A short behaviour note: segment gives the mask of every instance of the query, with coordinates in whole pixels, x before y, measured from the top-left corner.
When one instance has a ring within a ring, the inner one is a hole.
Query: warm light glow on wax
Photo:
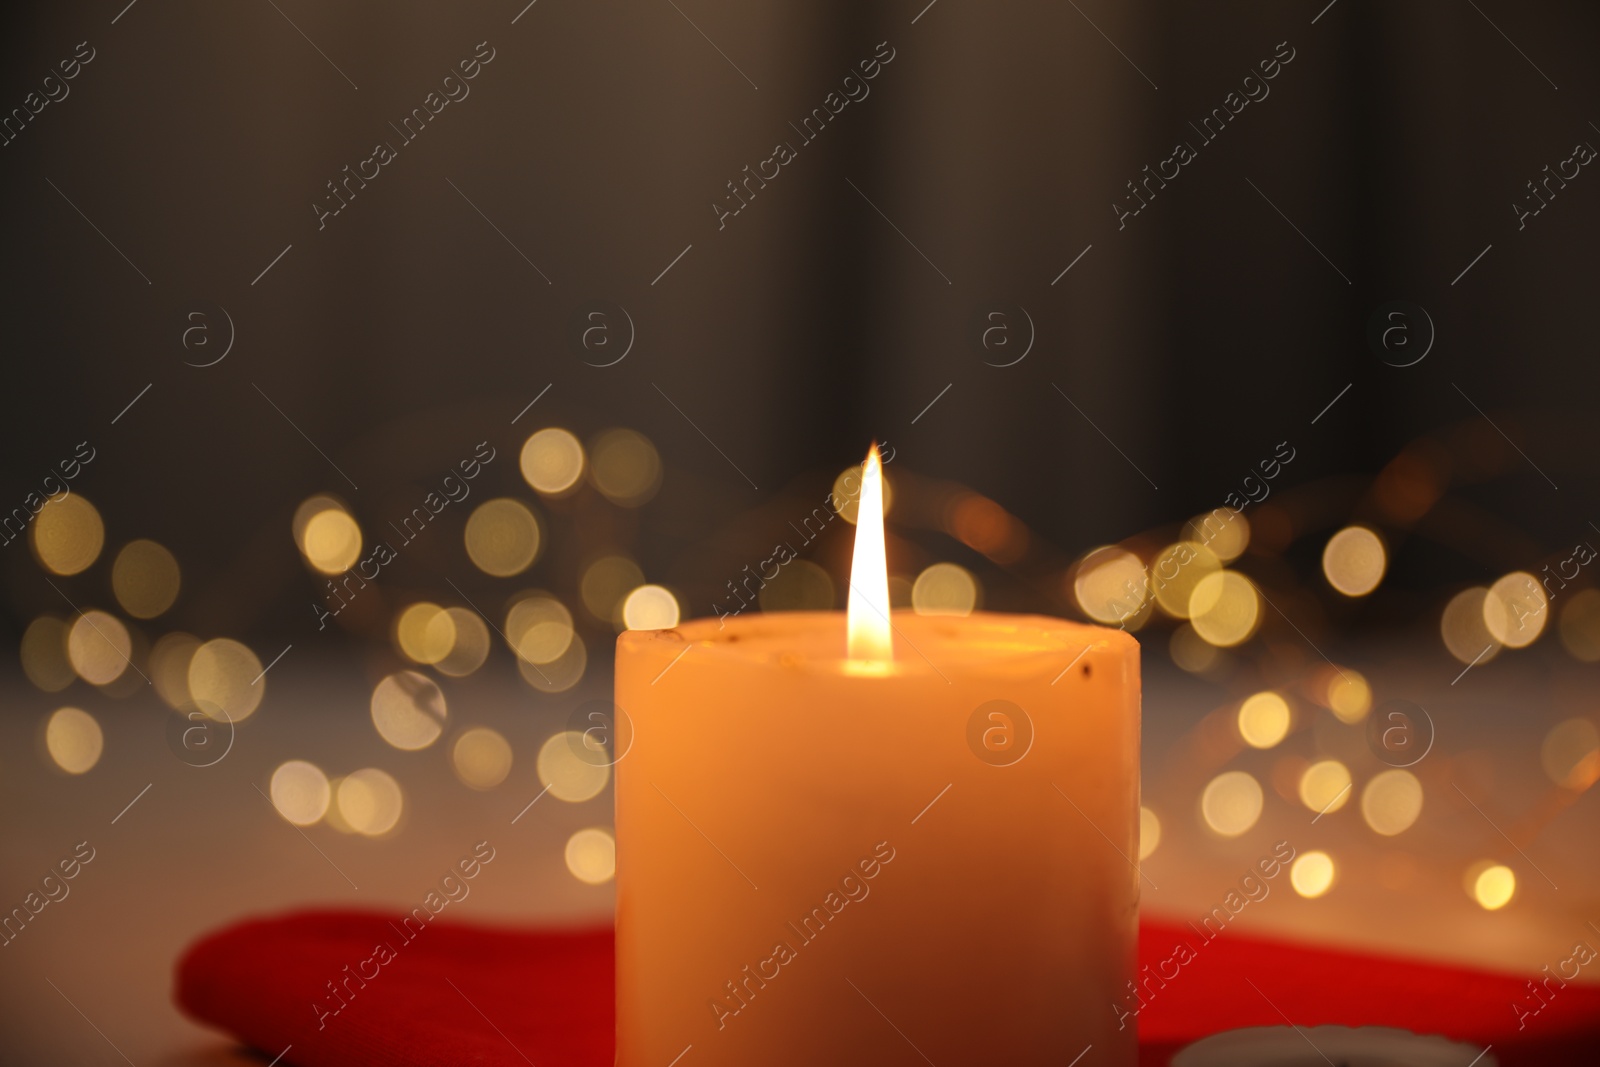
[[[847,628],[848,658],[860,661],[889,661],[894,658],[889,612],[889,593],[883,515],[883,475],[878,448],[874,443],[864,464],[847,605]]]

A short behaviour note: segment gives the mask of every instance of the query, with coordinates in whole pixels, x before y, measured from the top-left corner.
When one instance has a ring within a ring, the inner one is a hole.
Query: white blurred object
[[[1171,1060],[1171,1067],[1320,1067],[1331,1062],[1343,1067],[1481,1067],[1499,1067],[1495,1057],[1471,1044],[1452,1042],[1442,1037],[1420,1035],[1396,1028],[1323,1026],[1311,1028],[1265,1027],[1234,1030],[1212,1035],[1184,1048]]]

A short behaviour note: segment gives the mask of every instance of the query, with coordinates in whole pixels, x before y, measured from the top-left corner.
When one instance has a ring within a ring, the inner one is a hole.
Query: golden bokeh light
[[[576,832],[569,838],[564,851],[565,860],[568,870],[574,877],[588,885],[600,885],[611,880],[615,874],[616,852],[615,840],[609,832],[600,828],[587,828]]]
[[[1371,686],[1363,675],[1350,668],[1339,668],[1329,672],[1326,694],[1326,704],[1342,722],[1353,724],[1363,721],[1371,710],[1372,700]]]
[[[567,430],[558,428],[546,428],[533,433],[525,442],[521,451],[519,463],[523,477],[532,488],[541,493],[554,496],[565,494],[576,485],[584,470],[584,455],[582,446],[576,437]]]
[[[452,750],[452,765],[459,779],[469,787],[480,790],[489,790],[502,783],[510,772],[513,756],[511,746],[499,732],[486,727],[474,727],[463,732],[456,740]]]
[[[365,836],[376,837],[386,834],[397,825],[403,812],[403,793],[395,779],[384,771],[373,768],[365,768],[354,772],[340,780],[335,796],[340,819],[354,831]]]
[[[151,650],[149,658],[149,676],[158,696],[170,707],[176,710],[184,710],[190,706],[193,699],[188,682],[189,669],[194,655],[201,645],[197,637],[182,632],[172,632],[159,638]]]
[[[1556,785],[1575,791],[1585,791],[1600,779],[1600,732],[1592,721],[1585,718],[1573,718],[1558,724],[1547,733],[1541,747],[1541,764],[1546,774]]]
[[[464,538],[467,553],[473,564],[486,573],[498,577],[511,577],[527,569],[537,556],[541,541],[540,527],[532,511],[521,502],[511,498],[498,498],[484,502],[472,512],[466,524]]]
[[[304,558],[315,570],[328,575],[342,574],[355,564],[361,553],[363,536],[356,519],[340,504],[329,497],[314,497],[302,504],[297,514],[295,526],[298,532],[298,544]]]
[[[1571,655],[1583,662],[1589,663],[1600,662],[1600,590],[1592,589],[1577,591],[1565,604],[1560,615],[1559,634],[1563,644]]]
[[[846,468],[836,476],[831,489],[831,502],[838,516],[853,526],[857,523],[862,487],[863,465],[857,464]],[[891,483],[885,470],[881,479],[884,516],[888,516],[891,512],[894,494]],[[809,536],[813,521],[805,521],[805,527]]]
[[[1217,665],[1223,654],[1218,649],[1201,638],[1191,625],[1184,623],[1175,629],[1169,639],[1169,654],[1175,664],[1189,673],[1204,674]]]
[[[677,626],[680,618],[680,607],[674,595],[664,587],[646,583],[627,594],[622,610],[624,626],[630,630],[650,630],[669,629]]]
[[[1298,784],[1298,793],[1301,801],[1308,809],[1323,814],[1340,810],[1349,801],[1352,781],[1348,768],[1341,761],[1329,759],[1313,763],[1302,772]]]
[[[1140,815],[1139,860],[1144,860],[1154,853],[1160,844],[1161,836],[1161,824],[1159,818],[1151,809],[1141,806]]]
[[[80,573],[96,561],[104,545],[104,525],[97,509],[79,494],[70,494],[62,498],[47,500],[35,515],[31,530],[31,543],[36,557],[40,564],[54,574],[68,576]]]
[[[1562,643],[1573,657],[1589,664],[1600,661],[1600,589],[1580,589],[1566,601],[1562,609],[1562,624],[1560,628]]]
[[[620,606],[627,593],[644,583],[644,575],[638,564],[629,557],[618,555],[608,555],[596,559],[585,568],[580,583],[580,598],[589,614],[600,621],[614,624],[620,621]]]
[[[60,619],[49,615],[36,618],[27,626],[20,643],[20,658],[26,676],[38,688],[45,692],[57,692],[64,689],[76,679],[77,674],[68,656],[67,644],[70,627]]]
[[[455,619],[448,611],[436,604],[424,601],[412,604],[403,610],[396,620],[394,632],[396,644],[406,657],[419,664],[437,664],[451,653],[456,641]]]
[[[1395,836],[1410,828],[1420,815],[1423,804],[1423,788],[1417,777],[1405,769],[1389,769],[1375,776],[1362,791],[1361,808],[1363,818],[1372,830],[1384,836]]]
[[[1241,513],[1228,507],[1219,507],[1210,513],[1194,517],[1185,527],[1185,539],[1203,544],[1219,559],[1226,563],[1237,559],[1248,546],[1250,538],[1250,527],[1248,519]]]
[[[508,610],[503,634],[512,650],[522,660],[536,665],[553,662],[564,654],[574,637],[573,619],[569,610],[558,600],[542,592],[535,592],[518,599]]]
[[[132,642],[127,629],[120,620],[102,611],[91,610],[81,614],[72,624],[68,633],[66,646],[68,658],[77,675],[93,685],[107,685],[119,678],[129,667]]]
[[[1214,777],[1205,787],[1201,797],[1201,813],[1205,823],[1211,830],[1223,836],[1234,837],[1245,833],[1255,825],[1261,814],[1264,802],[1263,790],[1255,778],[1243,771],[1228,771]]]
[[[173,554],[160,544],[149,540],[136,540],[124,546],[114,561],[112,575],[113,592],[122,608],[135,618],[148,619],[161,615],[176,601],[181,582],[180,568]]]
[[[375,727],[384,741],[398,749],[412,751],[428,747],[441,735],[448,713],[445,698],[438,685],[429,678],[417,672],[407,670],[391,674],[381,680],[375,688],[370,701],[370,714]]]
[[[1493,911],[1502,908],[1512,900],[1516,891],[1516,880],[1514,872],[1508,866],[1488,861],[1474,865],[1469,874],[1469,894],[1483,909]]]
[[[1151,593],[1147,573],[1143,564],[1133,553],[1115,546],[1107,546],[1090,551],[1079,563],[1073,581],[1074,598],[1079,608],[1091,619],[1099,623],[1119,624],[1133,620],[1148,603]]]
[[[599,434],[591,443],[590,476],[596,488],[611,502],[626,507],[639,507],[653,497],[660,485],[662,470],[660,458],[653,444],[641,434],[629,429],[612,429]]]
[[[332,794],[329,782],[323,771],[313,764],[302,760],[290,760],[280,765],[273,773],[270,783],[270,799],[280,815],[295,826],[311,826],[321,820],[328,809]]]
[[[1149,570],[1156,602],[1165,613],[1176,618],[1188,618],[1194,589],[1203,579],[1222,570],[1223,562],[1209,547],[1194,541],[1183,541],[1168,546],[1152,559]]]
[[[1291,884],[1297,894],[1308,899],[1320,898],[1333,886],[1336,875],[1336,868],[1333,860],[1329,854],[1319,849],[1300,854],[1293,862],[1290,871]]]
[[[796,559],[784,565],[773,579],[765,583],[758,592],[758,603],[762,611],[825,611],[835,608],[835,588],[832,578],[824,568],[810,560]],[[895,578],[891,577],[891,606],[902,606],[895,598]],[[910,583],[905,583],[905,604],[910,602]]]
[[[1334,589],[1347,597],[1362,597],[1374,591],[1383,579],[1387,565],[1387,553],[1382,541],[1374,531],[1362,526],[1351,526],[1340,530],[1329,539],[1323,552],[1322,567],[1325,578]]]
[[[77,775],[85,773],[97,765],[103,750],[103,734],[97,721],[85,711],[74,707],[64,707],[53,712],[47,721],[45,731],[45,743],[48,754],[57,767],[70,774]]]
[[[557,658],[541,664],[519,657],[517,661],[519,672],[524,680],[537,690],[548,693],[563,692],[575,686],[582,678],[587,666],[587,655],[585,643],[574,634],[570,638],[565,649]]]
[[[476,613],[460,607],[451,607],[445,610],[452,623],[453,639],[450,651],[433,666],[442,673],[454,677],[462,677],[472,674],[482,666],[486,659],[490,648],[490,637],[488,627]]]
[[[234,640],[222,638],[207,641],[194,651],[188,670],[188,686],[191,698],[199,708],[211,717],[236,723],[246,718],[256,710],[264,695],[267,682],[260,661],[248,647]]]
[[[1221,647],[1231,647],[1244,642],[1252,636],[1260,620],[1260,597],[1253,583],[1243,575],[1233,571],[1223,570],[1207,576],[1197,583],[1191,596],[1189,608],[1190,623],[1198,634],[1209,643]]]
[[[586,744],[581,731],[563,731],[552,736],[542,746],[536,759],[536,770],[541,783],[551,795],[566,802],[577,803],[592,799],[602,791],[609,781],[611,772],[608,764],[591,762],[580,754]]]
[[[1441,618],[1441,637],[1447,649],[1453,657],[1464,664],[1485,663],[1495,658],[1502,649],[1501,643],[1492,635],[1485,622],[1485,608],[1488,590],[1482,587],[1473,587],[1460,592],[1447,603]]]
[[[918,615],[954,616],[969,616],[977,607],[979,596],[979,586],[973,575],[964,568],[954,563],[943,562],[930,565],[920,573],[912,586],[912,607]]]
[[[1266,691],[1249,696],[1240,706],[1237,719],[1240,735],[1247,744],[1257,749],[1269,749],[1280,743],[1287,735],[1291,722],[1291,710],[1286,700],[1276,692]]]
[[[1524,572],[1513,572],[1497,580],[1489,589],[1483,604],[1483,622],[1493,639],[1510,648],[1523,648],[1533,643],[1543,631],[1548,620],[1548,600],[1544,590],[1533,576]]]

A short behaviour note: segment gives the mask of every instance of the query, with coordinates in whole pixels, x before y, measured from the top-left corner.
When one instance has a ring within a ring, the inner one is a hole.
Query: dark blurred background
[[[1272,487],[1293,554],[1301,537],[1370,512],[1373,477],[1422,437],[1449,504],[1400,544],[1367,621],[1417,621],[1439,602],[1407,592],[1537,567],[1581,535],[1594,515],[1592,250],[1600,199],[1586,168],[1520,230],[1514,205],[1581,140],[1598,144],[1593,4],[998,3],[742,5],[717,2],[228,3],[114,1],[6,7],[3,106],[8,115],[85,41],[94,58],[0,149],[0,176],[10,217],[3,261],[11,415],[0,428],[0,500],[10,509],[84,439],[98,454],[73,486],[105,516],[108,544],[149,536],[182,561],[184,592],[169,621],[196,631],[303,632],[319,582],[300,562],[288,531],[295,506],[317,492],[340,493],[369,533],[408,509],[480,440],[500,450],[478,493],[528,493],[513,458],[532,429],[633,427],[655,443],[665,468],[659,495],[627,520],[642,569],[697,614],[877,437],[896,447],[892,471],[963,485],[997,502],[1030,531],[1029,564],[1008,569],[937,531],[899,531],[980,574],[990,605],[1060,609],[1051,561],[1216,507],[1283,440],[1298,457]],[[477,581],[460,548],[461,507],[382,578],[389,592]],[[1437,338],[1420,364],[1388,366],[1368,341],[1369,321],[1395,300],[1422,308]],[[18,540],[6,549],[8,627],[63,608]],[[393,129],[482,41],[495,57],[411,144]],[[792,129],[885,41],[894,57],[809,145]],[[575,340],[595,307],[624,310],[637,335],[628,357],[609,368]],[[320,229],[314,205],[383,140],[398,157]],[[1194,129],[1273,54],[1294,56],[1210,144]],[[716,204],[784,140],[798,156],[720,229]],[[1116,204],[1183,140],[1198,156],[1120,228]],[[583,552],[551,538],[531,577],[564,592]],[[194,323],[208,324],[210,348],[185,347]]]

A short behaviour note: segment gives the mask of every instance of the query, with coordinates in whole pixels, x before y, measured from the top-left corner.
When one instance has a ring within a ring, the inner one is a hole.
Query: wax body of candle
[[[1117,1015],[1134,974],[1137,903],[1139,688],[1137,643],[1125,633],[1045,618],[980,614],[965,618],[894,617],[897,659],[888,664],[844,660],[842,614],[761,614],[623,635],[618,646],[617,883],[618,1067],[730,1065],[845,1064],[1066,1064],[1093,1045],[1083,1065],[1132,1065],[1137,1051],[1134,1021]]]

